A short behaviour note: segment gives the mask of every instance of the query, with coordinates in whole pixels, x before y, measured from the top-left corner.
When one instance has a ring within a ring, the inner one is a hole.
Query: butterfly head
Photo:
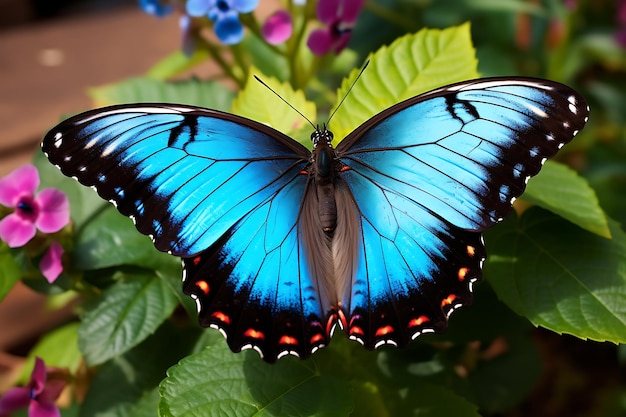
[[[325,124],[320,128],[318,125],[315,130],[311,135],[311,139],[313,143],[313,147],[314,149],[321,143],[325,144],[328,147],[332,148],[333,133],[329,131],[326,124]]]

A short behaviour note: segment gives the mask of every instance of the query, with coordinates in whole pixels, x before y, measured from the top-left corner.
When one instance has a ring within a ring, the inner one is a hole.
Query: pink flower
[[[28,417],[61,417],[60,412],[54,401],[58,398],[66,384],[64,380],[47,380],[47,375],[44,361],[38,357],[35,360],[35,365],[31,377],[31,379],[26,387],[18,387],[9,389],[0,399],[0,415],[5,415],[19,409],[28,407]]]
[[[62,261],[62,257],[64,250],[60,244],[56,242],[52,242],[52,243],[44,255],[40,262],[40,269],[47,281],[51,284],[59,277],[63,270]]]
[[[317,4],[317,15],[319,20],[328,26],[326,28],[314,30],[308,37],[307,44],[311,51],[317,55],[322,55],[327,53],[332,50],[336,55],[345,48],[350,38],[352,30],[356,22],[359,13],[364,4],[364,0],[320,0]]]
[[[44,233],[54,233],[63,228],[69,221],[69,204],[67,196],[61,191],[54,188],[47,188],[34,195],[39,185],[39,175],[37,169],[32,165],[26,165],[15,170],[0,180],[0,204],[16,209],[0,221],[0,238],[11,247],[20,247],[29,242],[35,236],[37,228]]]
[[[269,44],[276,45],[280,44],[288,40],[292,33],[293,27],[291,15],[285,10],[279,10],[269,17],[264,24],[262,28],[262,34],[264,38]]]

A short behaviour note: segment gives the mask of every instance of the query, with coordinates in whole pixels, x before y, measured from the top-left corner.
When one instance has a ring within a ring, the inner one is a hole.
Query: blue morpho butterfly
[[[514,199],[523,193],[527,180],[584,126],[589,114],[585,100],[570,88],[553,82],[526,78],[486,78],[454,84],[409,99],[384,110],[358,127],[334,148],[326,126],[312,132],[313,151],[266,125],[227,113],[183,105],[155,104],[120,105],[86,112],[63,122],[46,134],[42,147],[46,155],[64,174],[96,189],[100,196],[116,205],[119,211],[133,219],[139,231],[150,236],[158,249],[184,258],[183,290],[197,300],[200,324],[220,329],[234,352],[253,347],[269,363],[289,353],[304,358],[328,344],[337,323],[349,337],[371,350],[385,344],[404,346],[422,333],[444,331],[451,311],[472,301],[472,285],[481,278],[481,268],[486,255],[481,233],[510,213]]]

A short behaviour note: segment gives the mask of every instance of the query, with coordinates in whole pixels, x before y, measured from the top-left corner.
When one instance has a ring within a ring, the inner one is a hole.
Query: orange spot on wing
[[[458,273],[458,277],[459,281],[463,282],[464,281],[466,276],[469,271],[469,268],[465,267],[463,267],[459,269]]]
[[[471,257],[473,257],[474,256],[476,252],[476,248],[470,245],[468,245],[467,248],[467,254]]]
[[[201,281],[196,281],[195,285],[206,295],[208,295],[210,290],[210,287],[206,280],[199,280]]]
[[[456,295],[452,294],[442,300],[441,303],[441,307],[444,307],[448,305],[451,305],[457,297]]]
[[[250,337],[254,339],[260,340],[264,340],[265,336],[263,332],[255,330],[256,329],[250,328],[244,332],[244,336],[246,337]]]
[[[377,329],[375,333],[375,336],[383,336],[394,332],[394,330],[392,326],[390,325],[386,325],[388,326],[384,326]]]
[[[197,266],[200,262],[202,258],[200,257],[202,256],[198,256],[194,258],[193,257],[192,263],[193,261],[194,266]]]
[[[423,315],[417,318],[413,318],[412,320],[410,320],[407,326],[409,328],[422,325],[423,324],[430,321],[430,319],[426,316]]]
[[[352,169],[348,166],[344,165],[344,167],[343,165],[339,171],[341,172],[344,172]]]
[[[310,344],[313,345],[319,342],[324,340],[324,336],[320,333],[317,333],[310,338]]]
[[[364,334],[364,332],[361,327],[357,326],[352,326],[350,329],[349,334],[351,335],[355,334],[363,336]]]
[[[298,345],[298,342],[296,338],[291,336],[285,335],[280,338],[278,343],[281,344],[294,345]]]
[[[224,323],[228,325],[231,323],[230,317],[227,315],[219,311],[215,311],[217,312],[212,313],[212,317],[214,317]]]

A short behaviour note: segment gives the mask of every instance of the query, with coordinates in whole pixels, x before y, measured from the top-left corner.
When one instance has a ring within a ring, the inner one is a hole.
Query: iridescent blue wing
[[[364,123],[338,145],[337,153],[344,168],[341,175],[350,190],[358,211],[357,217],[362,229],[362,243],[358,254],[359,264],[351,285],[345,290],[341,301],[346,334],[371,348],[385,343],[403,345],[424,331],[445,330],[449,313],[456,307],[470,303],[472,283],[479,279],[485,252],[479,233],[498,222],[510,212],[514,199],[523,193],[528,178],[538,173],[545,159],[551,157],[583,127],[588,117],[588,108],[583,98],[568,87],[548,81],[519,78],[497,78],[471,81],[449,86],[412,98],[386,110]]]
[[[226,113],[177,105],[147,104],[112,107],[90,111],[66,120],[46,135],[41,147],[51,162],[59,167],[65,175],[75,177],[83,184],[95,188],[101,197],[114,203],[121,213],[132,218],[140,232],[151,236],[158,249],[182,257],[194,255],[209,247],[238,221],[260,203],[275,195],[280,188],[293,179],[292,173],[302,168],[308,159],[309,151],[298,143],[264,125]]]
[[[185,268],[184,291],[198,299],[199,322],[206,327],[214,327],[224,332],[230,347],[235,352],[249,348],[256,349],[265,361],[272,362],[288,353],[304,359],[318,349],[328,344],[335,319],[331,309],[332,298],[320,287],[319,277],[312,277],[310,263],[321,261],[307,259],[307,253],[303,245],[299,224],[301,206],[308,177],[294,172],[295,177],[278,191],[272,199],[262,202],[227,231],[213,246],[194,257],[183,259]]]
[[[307,356],[311,351],[328,342],[328,332],[324,325],[330,310],[327,300],[322,307],[321,297],[303,260],[296,225],[308,178],[303,172],[311,153],[301,145],[267,126],[226,113],[177,105],[143,104],[98,109],[68,119],[47,134],[42,145],[44,153],[64,174],[77,178],[82,184],[94,187],[100,196],[114,203],[120,212],[132,218],[140,232],[151,236],[157,248],[184,258],[185,275],[184,291],[196,298],[201,322],[220,329],[227,335],[231,349],[238,351],[245,347],[257,348],[270,362],[286,351]]]

